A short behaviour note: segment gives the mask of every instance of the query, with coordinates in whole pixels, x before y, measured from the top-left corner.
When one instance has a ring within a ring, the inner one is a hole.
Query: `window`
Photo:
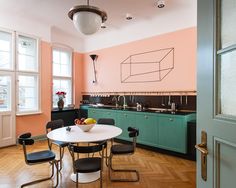
[[[13,68],[13,61],[12,55],[13,57],[12,46],[12,33],[4,32],[5,31],[0,31],[0,69],[7,70],[12,70]]]
[[[38,47],[39,41],[35,38],[13,32],[0,31],[0,111],[10,111],[12,102],[10,97],[11,95],[11,88],[15,91],[16,89],[16,95],[13,91],[12,93],[16,99],[17,108],[16,108],[17,114],[23,114],[38,112],[40,111],[40,107],[39,102],[40,102],[39,87],[39,76],[40,76],[38,56]],[[16,84],[14,79],[10,78],[16,78]]]
[[[54,48],[53,51],[53,92],[52,96],[53,100],[53,107],[57,107],[58,97],[56,94],[56,92],[61,91],[67,92],[64,100],[65,107],[73,103],[72,98],[72,52],[69,50],[57,48]]]
[[[235,7],[235,1],[230,1],[224,0],[222,1],[218,1],[218,5],[217,26],[217,36],[216,34],[217,51],[216,51],[218,68],[217,70],[219,87],[217,87],[218,91],[218,99],[217,104],[218,109],[217,114],[224,116],[231,116],[235,118],[236,114],[236,101],[235,97],[236,93],[236,84],[235,86],[236,78],[236,38],[235,31],[236,33],[236,28],[235,24],[232,24],[236,18]]]
[[[34,38],[28,37],[29,36],[18,35],[17,40],[17,73],[17,77],[18,85],[17,83],[18,104],[17,109],[18,113],[32,112],[36,112],[39,111],[39,78],[38,57],[38,40]]]

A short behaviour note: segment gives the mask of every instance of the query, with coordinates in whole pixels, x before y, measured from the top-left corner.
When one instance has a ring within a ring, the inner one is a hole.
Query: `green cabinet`
[[[183,153],[187,153],[187,123],[185,120],[185,116],[179,117],[180,116],[168,115],[166,116],[159,116],[158,119],[159,128],[158,141],[158,146],[161,148],[177,152]]]
[[[100,118],[102,118],[103,114],[103,111],[99,109],[91,108],[89,108],[88,111],[88,117],[93,118],[97,120]]]
[[[88,117],[89,117],[93,118],[97,120],[101,118],[111,118],[115,120],[116,123],[116,111],[112,110],[97,109],[95,108],[89,108],[88,111]]]
[[[122,129],[122,134],[117,138],[125,140],[130,140],[129,136],[128,135],[128,130],[127,132],[128,127],[135,127],[136,125],[136,116],[134,112],[121,111],[117,111],[117,117],[116,126],[117,126]]]
[[[196,119],[196,113],[186,115],[182,115],[162,114],[157,113],[143,112],[120,110],[98,109],[94,108],[88,108],[88,116],[96,119],[97,120],[100,118],[111,118],[115,120],[116,126],[122,128],[122,134],[117,138],[124,140],[130,141],[131,139],[129,138],[127,129],[129,126],[139,128],[139,135],[137,139],[137,143],[145,145],[150,146],[156,147],[168,150],[186,154],[187,152],[187,122],[191,120]]]
[[[136,127],[139,129],[140,133],[138,137],[137,142],[143,144],[151,146],[158,146],[158,135],[159,129],[156,115],[155,114],[147,113],[137,113],[136,116]]]

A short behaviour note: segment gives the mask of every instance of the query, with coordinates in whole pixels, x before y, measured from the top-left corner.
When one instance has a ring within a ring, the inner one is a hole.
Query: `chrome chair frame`
[[[41,162],[36,162],[32,163],[28,162],[27,158],[27,154],[32,154],[37,152],[27,153],[26,145],[32,145],[34,144],[34,140],[31,137],[31,133],[25,133],[18,137],[18,141],[23,147],[24,156],[25,162],[27,165],[33,165],[40,164],[44,163],[49,162],[50,166],[51,164],[52,171],[51,175],[48,177],[40,179],[25,183],[21,185],[21,188],[26,186],[31,185],[42,182],[48,180],[52,179],[52,178],[54,175],[54,167],[56,167],[56,171],[57,175],[56,180],[56,185],[52,186],[55,188],[58,186],[59,179],[59,175],[58,162],[55,158],[53,160],[49,160]]]
[[[81,159],[83,160],[84,159],[94,158],[94,155],[90,157],[88,154],[88,157],[80,158],[79,159],[79,155],[80,153],[84,154],[87,154],[99,152],[101,151],[101,159],[100,180],[100,188],[102,188],[103,187],[102,180],[103,165],[104,161],[104,148],[105,148],[107,144],[105,140],[104,142],[101,143],[101,144],[89,146],[80,146],[71,144],[68,146],[70,154],[71,154],[73,167],[73,171],[76,175],[76,188],[78,188],[79,182],[78,172],[79,174],[80,172],[80,171],[76,169],[76,162],[80,160]],[[77,160],[75,157],[75,153],[77,153]]]
[[[70,144],[62,143],[66,145],[62,146],[61,144],[62,144],[61,142],[53,141],[52,141],[48,138],[47,138],[49,149],[52,150],[52,144],[57,145],[59,148],[59,165],[58,163],[59,169],[59,173],[62,169],[62,161],[64,154],[64,147],[68,146]],[[53,130],[59,128],[64,127],[64,121],[61,119],[57,119],[59,120],[53,120],[47,123],[46,128],[46,133],[48,133]]]
[[[97,124],[100,124],[113,125],[115,126],[115,120],[111,118],[100,118],[99,120],[98,118]],[[105,152],[106,166],[110,165],[108,163],[109,158],[108,154],[108,150],[106,146],[105,150],[106,148]],[[109,140],[104,140],[104,141],[96,142],[92,142],[98,144],[99,144],[105,141],[108,142],[107,141]],[[113,139],[111,139],[111,143],[113,143]]]
[[[133,148],[133,151],[128,153],[119,153],[113,154],[112,151],[113,144],[111,147],[109,159],[109,162],[108,173],[110,181],[115,182],[138,182],[139,180],[139,172],[137,170],[133,169],[115,169],[112,165],[112,157],[116,155],[131,155],[135,153],[136,147],[137,137],[139,134],[139,130],[135,128],[131,127],[128,127],[129,137],[133,138],[132,144]],[[112,178],[111,171],[114,172],[128,172],[135,173],[136,177],[137,178],[131,179],[126,179]],[[119,145],[125,147],[129,145],[125,144],[121,144]]]

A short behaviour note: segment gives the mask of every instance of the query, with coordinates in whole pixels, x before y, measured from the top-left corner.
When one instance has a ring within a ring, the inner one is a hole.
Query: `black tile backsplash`
[[[173,102],[177,105],[177,109],[182,110],[196,110],[196,96],[184,96],[186,95],[180,96],[140,96],[136,95],[132,96],[127,95],[126,98],[126,104],[127,102],[128,106],[132,106],[135,107],[137,102],[142,104],[144,106],[142,107],[151,108],[170,108],[170,104],[168,106],[169,100],[171,104]],[[107,105],[115,105],[115,100],[112,98],[116,97],[117,98],[118,96],[111,95],[108,97],[98,97],[87,95],[83,95],[81,103],[88,103],[92,104],[101,103]],[[123,104],[123,97],[120,97],[120,101],[118,101],[118,103],[121,107]]]

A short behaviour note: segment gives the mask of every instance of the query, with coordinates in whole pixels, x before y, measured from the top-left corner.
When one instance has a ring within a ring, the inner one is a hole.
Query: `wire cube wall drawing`
[[[123,61],[120,65],[120,69],[121,83],[134,83],[153,82],[157,82],[163,80],[174,68],[174,48],[166,48],[164,49],[160,49],[158,50],[145,52],[131,55]]]

